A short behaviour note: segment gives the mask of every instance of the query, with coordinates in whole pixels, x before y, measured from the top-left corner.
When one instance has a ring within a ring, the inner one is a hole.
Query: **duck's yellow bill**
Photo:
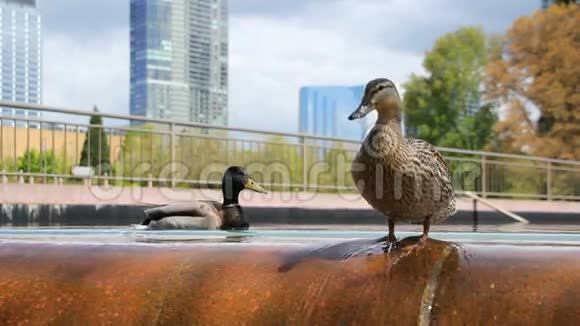
[[[249,178],[248,177],[244,186],[247,189],[252,190],[259,193],[267,193],[267,191],[257,184],[253,179]]]

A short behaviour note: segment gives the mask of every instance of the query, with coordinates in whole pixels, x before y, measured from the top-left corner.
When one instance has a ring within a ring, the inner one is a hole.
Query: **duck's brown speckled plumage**
[[[352,172],[352,176],[362,195],[369,204],[395,222],[400,221],[415,223],[422,223],[426,217],[431,216],[431,221],[436,223],[450,216],[455,212],[455,205],[454,194],[448,169],[446,163],[438,151],[431,145],[425,141],[414,139],[404,139],[402,135],[388,125],[376,125],[366,138],[363,145],[354,160]]]
[[[368,105],[375,106],[379,114],[377,123],[367,136],[353,162],[352,177],[363,197],[370,205],[388,217],[390,224],[390,240],[394,239],[394,223],[401,221],[425,225],[424,236],[426,238],[431,222],[440,222],[455,213],[455,199],[450,175],[446,162],[434,146],[422,140],[406,138],[402,135],[400,125],[400,101],[396,90],[385,96],[379,96],[377,101],[373,100],[372,88],[378,84],[376,80],[369,83],[361,106]],[[380,100],[386,103],[382,109]],[[384,84],[391,81],[380,79]]]

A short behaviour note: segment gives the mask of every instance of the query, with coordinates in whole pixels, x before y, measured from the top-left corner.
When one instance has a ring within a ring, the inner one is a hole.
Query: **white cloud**
[[[375,11],[364,14],[366,7],[355,11],[350,6],[355,4],[347,1],[310,6],[303,16],[296,19],[270,18],[266,16],[232,16],[230,22],[230,125],[234,126],[291,132],[298,132],[298,91],[300,86],[321,84],[342,85],[363,84],[374,77],[388,77],[400,83],[406,79],[409,73],[420,70],[421,57],[416,54],[390,50],[382,44],[368,41],[362,36],[371,25],[363,24]],[[109,29],[97,38],[89,37],[80,42],[77,36],[61,34],[44,35],[44,101],[45,105],[90,110],[95,103],[105,112],[128,114],[129,94],[129,42],[127,29]],[[343,20],[338,29],[322,19],[323,12],[332,10],[344,13],[351,12],[348,20]]]
[[[129,114],[129,44],[128,31],[124,29],[118,29],[103,35],[99,38],[88,38],[83,41],[76,40],[62,34],[50,35],[45,34],[43,60],[43,101],[44,105],[84,110],[91,110],[94,104],[98,105],[101,111],[124,114]]]
[[[321,84],[348,85],[362,84],[375,77],[387,77],[402,85],[411,73],[423,72],[421,65],[423,51],[429,48],[436,37],[465,24],[480,24],[487,30],[497,31],[505,29],[517,16],[527,14],[540,5],[538,1],[512,2],[493,0],[484,3],[437,0],[422,2],[399,0],[348,0],[294,1],[232,0],[240,3],[232,4],[232,14],[230,18],[230,122],[232,126],[293,132],[298,130],[298,91],[300,86]],[[129,110],[129,27],[128,1],[105,0],[101,2],[87,1],[72,7],[68,1],[58,0],[50,5],[44,0],[47,25],[44,43],[44,104],[90,110],[93,104],[98,104],[103,111],[127,114]]]
[[[424,74],[422,63],[423,51],[429,49],[436,38],[463,25],[480,25],[489,30],[496,31],[507,27],[518,15],[527,14],[533,6],[529,4],[501,5],[504,10],[498,9],[499,5],[461,4],[445,0],[418,2],[399,0],[386,1],[382,0],[341,0],[337,1],[316,1],[287,17],[270,13],[265,15],[247,13],[243,15],[231,17],[230,26],[231,57],[230,102],[230,121],[232,126],[236,126],[294,132],[298,131],[298,88],[304,85],[330,84],[343,85],[363,84],[375,77],[388,77],[400,85],[406,81],[411,73]],[[482,17],[481,12],[488,13]]]
[[[309,85],[352,85],[363,84],[374,77],[388,77],[399,83],[404,81],[409,73],[421,70],[421,56],[390,50],[377,44],[362,44],[337,30],[315,27],[288,21],[272,20],[254,17],[240,17],[231,20],[230,97],[230,123],[234,126],[293,132],[298,131],[298,91],[300,86]]]

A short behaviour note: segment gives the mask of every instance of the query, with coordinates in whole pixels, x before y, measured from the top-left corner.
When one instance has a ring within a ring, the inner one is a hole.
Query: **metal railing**
[[[480,197],[473,193],[469,191],[464,191],[464,193],[467,197],[473,199],[474,226],[476,227],[477,223],[477,203],[480,202],[484,205],[491,208],[496,211],[520,223],[529,224],[529,221],[523,217],[512,212],[508,211],[489,201]]]
[[[262,183],[274,190],[306,191],[354,191],[354,186],[349,175],[350,163],[361,145],[356,141],[293,133],[287,133],[215,126],[187,122],[105,113],[98,113],[104,120],[103,125],[89,125],[88,120],[95,112],[7,102],[0,102],[0,108],[14,109],[17,114],[0,116],[0,182],[47,182],[62,183],[89,182],[101,184],[186,187],[214,187],[219,184],[223,170],[228,165],[243,165]],[[449,164],[458,193],[469,191],[484,198],[488,197],[580,200],[580,162],[528,156],[444,148],[439,149]],[[87,147],[96,146],[96,151],[86,152],[88,162],[97,162],[94,175],[87,179],[72,174],[72,168],[79,165],[84,142]],[[42,112],[42,119],[28,117],[17,112],[29,110]]]

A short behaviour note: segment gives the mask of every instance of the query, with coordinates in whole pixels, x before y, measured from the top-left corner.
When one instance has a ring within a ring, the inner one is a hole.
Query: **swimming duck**
[[[368,134],[353,162],[351,172],[353,180],[364,199],[374,208],[387,216],[389,228],[387,239],[392,246],[396,243],[395,223],[401,221],[423,225],[422,241],[427,239],[431,223],[437,223],[447,218],[455,213],[455,199],[449,171],[446,162],[434,146],[422,140],[403,137],[401,127],[401,98],[393,82],[383,77],[371,81],[366,85],[364,95],[358,108],[349,116],[350,120],[360,119],[375,109],[379,115],[375,125]]]
[[[225,172],[222,181],[222,185],[223,202],[221,203],[214,201],[196,201],[192,203],[174,204],[147,209],[145,210],[146,218],[141,225],[137,226],[138,229],[212,229],[233,230],[244,230],[249,228],[249,224],[246,219],[243,210],[238,201],[239,194],[242,190],[247,189],[260,193],[266,193],[266,191],[253,180],[244,169],[238,166],[231,166]]]

